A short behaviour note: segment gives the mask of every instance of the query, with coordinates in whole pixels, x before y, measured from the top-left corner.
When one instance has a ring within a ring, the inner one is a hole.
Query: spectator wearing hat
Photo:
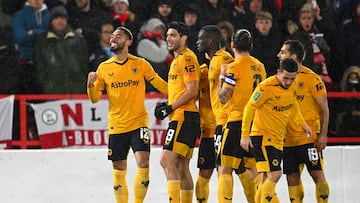
[[[47,31],[40,36],[36,42],[35,51],[35,59],[36,65],[35,78],[41,85],[42,90],[41,93],[48,94],[64,94],[85,93],[86,88],[85,87],[86,75],[88,71],[88,67],[87,48],[85,39],[80,34],[75,32],[68,24],[68,15],[63,5],[52,8],[50,25]]]
[[[150,62],[154,69],[163,80],[167,81],[168,78],[169,66],[173,58],[173,56],[169,53],[167,43],[164,36],[166,28],[164,24],[160,19],[156,18],[152,18],[145,22],[142,26],[138,37],[137,54],[145,59]],[[146,91],[150,92],[159,91],[153,87],[150,83],[146,81]]]
[[[17,71],[16,88],[15,93],[30,94],[38,92],[38,88],[34,82],[33,77],[33,72],[35,68],[33,61],[34,59],[34,50],[35,42],[38,36],[44,32],[45,32],[49,24],[50,18],[50,13],[43,1],[27,0],[25,4],[22,9],[16,12],[13,18],[13,31],[15,38],[16,45],[18,49],[18,62]]]
[[[229,53],[233,54],[233,52],[231,46],[232,37],[234,33],[234,28],[233,23],[232,25],[229,21],[223,20],[225,21],[219,21],[221,22],[217,23],[217,27],[220,29],[222,36],[224,40],[224,46],[226,50],[229,50]]]
[[[111,13],[110,13],[112,21],[114,28],[120,27],[123,26],[129,29],[136,37],[138,33],[140,28],[140,23],[135,13],[129,10],[129,1],[127,0],[112,0],[111,5]],[[136,48],[137,44],[137,40],[134,40],[132,45],[128,48],[130,53],[135,53]]]

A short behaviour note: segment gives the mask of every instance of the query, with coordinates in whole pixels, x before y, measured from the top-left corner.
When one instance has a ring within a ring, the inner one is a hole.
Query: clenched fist
[[[89,72],[88,77],[87,83],[87,87],[90,88],[94,87],[94,83],[97,79],[98,77],[97,73],[92,71],[93,72]]]

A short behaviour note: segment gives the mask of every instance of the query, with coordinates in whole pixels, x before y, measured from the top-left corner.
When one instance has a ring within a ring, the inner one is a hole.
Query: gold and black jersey
[[[103,90],[105,89],[108,96],[109,105],[108,122],[108,134],[115,134],[127,132],[134,130],[140,127],[148,126],[148,115],[145,106],[145,80],[150,80],[158,75],[157,74],[149,63],[142,58],[129,54],[127,59],[122,62],[116,61],[113,57],[101,63],[97,70],[98,78],[93,88],[88,88],[88,94],[90,99],[96,101],[100,99]]]
[[[168,75],[168,104],[170,105],[180,98],[180,96],[184,94],[187,90],[186,84],[191,81],[195,81],[199,82],[200,78],[200,69],[197,58],[194,52],[187,48],[186,48],[172,61]],[[183,112],[186,111],[198,112],[196,104],[196,99],[192,99],[191,101],[175,110],[174,112],[169,115],[169,120],[178,120],[179,118],[183,118],[184,114]]]
[[[293,119],[298,126],[303,126],[305,122],[300,112],[296,99],[296,92],[294,83],[287,89],[282,87],[275,75],[270,77],[259,84],[254,91],[245,107],[242,126],[242,137],[256,136],[263,135],[263,146],[271,145],[280,150],[283,148],[285,132],[289,119]]]
[[[302,66],[295,80],[296,96],[299,107],[303,117],[307,124],[311,127],[313,134],[312,139],[307,139],[307,137],[304,133],[301,127],[297,126],[291,119],[288,123],[286,136],[284,146],[294,146],[306,144],[315,142],[316,138],[316,133],[320,133],[320,108],[316,102],[316,97],[327,94],[326,88],[324,83],[320,77],[310,69],[306,67]]]
[[[201,122],[201,125],[203,129],[213,129],[215,130],[216,125],[215,116],[212,109],[210,99],[209,83],[208,78],[208,67],[205,63],[200,66],[200,74],[201,72],[199,87],[199,110]],[[210,132],[202,135],[207,136],[213,137],[214,132]],[[208,137],[202,137],[205,138],[210,138]]]
[[[264,65],[260,61],[255,58],[251,56],[243,56],[238,58],[233,62],[229,64],[226,73],[225,81],[223,85],[224,88],[230,88],[234,90],[230,99],[229,98],[230,106],[230,110],[228,114],[228,122],[234,121],[238,121],[242,120],[244,108],[250,98],[253,91],[256,87],[261,81],[266,79],[266,71]]]
[[[223,125],[227,122],[228,114],[230,107],[229,103],[223,104],[221,104],[218,95],[219,82],[219,78],[220,72],[222,65],[227,64],[228,64],[234,60],[234,59],[231,55],[231,54],[223,50],[218,50],[215,54],[211,59],[209,66],[209,71],[208,75],[209,83],[211,104],[216,118],[216,121],[217,125]]]

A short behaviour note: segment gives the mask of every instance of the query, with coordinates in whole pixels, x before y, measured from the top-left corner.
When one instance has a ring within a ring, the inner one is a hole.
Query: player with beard
[[[134,183],[134,202],[137,203],[143,202],[148,189],[149,179],[149,165],[150,141],[148,131],[148,114],[145,107],[145,80],[147,80],[163,94],[167,94],[167,83],[159,77],[150,64],[144,59],[128,53],[128,48],[132,44],[133,38],[131,31],[124,27],[118,27],[112,34],[110,39],[111,49],[115,54],[113,57],[101,63],[96,72],[91,72],[88,74],[87,89],[89,99],[94,103],[100,100],[103,91],[106,90],[109,102],[108,125],[109,140],[108,149],[108,159],[112,161],[114,182],[114,193],[116,202],[120,203],[128,202],[128,189],[126,181],[127,157],[130,147],[132,148],[138,168]]]
[[[168,90],[169,94],[168,104],[158,106],[155,110],[155,116],[161,120],[168,116],[170,121],[166,135],[160,160],[161,166],[163,167],[167,180],[169,202],[174,203],[179,203],[181,198],[181,203],[191,203],[193,196],[193,182],[189,167],[190,159],[192,156],[196,138],[200,136],[200,117],[198,109],[196,105],[196,101],[199,89],[200,69],[195,53],[187,47],[187,41],[189,33],[188,27],[184,24],[180,22],[171,22],[168,27],[166,40],[168,45],[169,50],[174,52],[175,57],[171,64],[168,76]]]

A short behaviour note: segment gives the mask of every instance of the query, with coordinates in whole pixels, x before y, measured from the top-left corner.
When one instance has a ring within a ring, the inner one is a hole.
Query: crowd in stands
[[[230,51],[231,37],[235,30],[243,28],[250,30],[254,39],[254,46],[251,53],[265,64],[267,75],[274,75],[280,63],[277,56],[283,41],[287,39],[297,39],[305,45],[306,53],[303,64],[319,74],[326,83],[328,91],[359,91],[360,43],[360,0],[319,0],[315,1],[305,0],[0,0],[0,69],[2,73],[0,77],[0,94],[85,93],[85,84],[87,73],[97,68],[98,64],[112,56],[109,46],[109,39],[115,27],[124,26],[131,30],[135,37],[129,51],[148,60],[161,77],[166,79],[168,68],[173,56],[167,49],[165,35],[168,23],[175,20],[184,22],[191,30],[188,41],[188,47],[198,54],[199,62],[203,63],[206,59],[202,53],[197,53],[196,44],[199,29],[204,25],[213,24],[221,29],[224,39],[224,45]],[[354,122],[359,124],[359,105],[355,104],[351,107],[356,109],[357,113],[340,114],[342,120],[348,119],[349,115],[358,119]],[[347,81],[351,77],[354,88],[350,89]],[[154,91],[149,84],[146,90]],[[348,128],[339,125],[339,129]]]

